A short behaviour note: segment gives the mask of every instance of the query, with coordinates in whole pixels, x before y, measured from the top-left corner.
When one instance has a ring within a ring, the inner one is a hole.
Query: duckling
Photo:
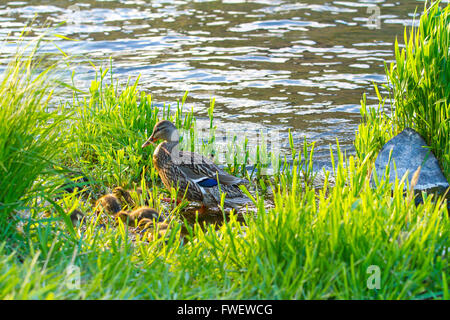
[[[132,190],[125,190],[125,189],[121,187],[117,187],[113,190],[112,194],[121,201],[122,205],[127,205],[129,209],[130,208],[134,207],[138,204],[136,202],[131,195],[134,193],[137,195],[137,199],[141,198],[143,194],[142,188],[138,187]],[[145,205],[148,205],[148,201],[144,196],[143,200]]]
[[[130,226],[135,226],[135,219],[132,217],[130,215],[127,211],[123,211],[118,212],[115,216],[116,219],[120,219],[121,220],[125,223]]]
[[[167,223],[163,222],[159,222],[154,225],[153,226],[153,222],[150,226],[148,223],[145,227],[144,231],[148,230],[147,235],[149,241],[152,241],[160,238],[164,238],[165,236],[169,231],[169,226]]]
[[[131,212],[130,215],[132,217],[136,220],[141,220],[145,218],[152,220],[155,219],[156,221],[160,221],[160,216],[158,212],[155,209],[147,207],[141,207]]]
[[[96,209],[96,214],[100,214],[102,208],[104,212],[105,212],[113,216],[117,214],[121,209],[121,203],[117,197],[115,195],[111,194],[107,194],[98,199],[95,205]]]
[[[71,218],[72,223],[74,226],[78,223],[80,223],[80,225],[85,217],[85,215],[79,210],[76,209],[72,211],[70,215],[70,220]]]
[[[125,222],[130,226],[135,226],[137,221],[139,227],[145,224],[143,223],[153,223],[153,219],[160,221],[159,213],[155,210],[151,208],[145,207],[141,207],[131,212],[123,211],[118,212],[115,216],[117,219],[121,219],[124,223]]]
[[[77,172],[73,172],[68,176],[70,177],[66,177],[64,182],[61,188],[64,192],[69,193],[73,193],[77,188],[80,192],[84,192],[88,191],[89,187],[89,179],[81,173]]]
[[[152,226],[153,224],[153,220],[148,218],[144,218],[142,219],[138,222],[138,226],[139,228],[144,230]]]
[[[112,193],[123,205],[127,205],[130,209],[131,208],[135,206],[135,202],[132,198],[130,192],[121,187],[118,187],[114,188]]]

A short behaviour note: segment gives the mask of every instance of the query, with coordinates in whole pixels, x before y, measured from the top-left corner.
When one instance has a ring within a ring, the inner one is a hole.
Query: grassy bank
[[[0,103],[5,121],[0,121],[1,156],[0,160],[1,182],[0,297],[4,299],[79,299],[427,299],[449,299],[449,271],[450,223],[446,206],[430,197],[416,207],[412,198],[403,196],[404,180],[392,185],[382,180],[375,190],[370,187],[370,176],[375,152],[406,123],[406,114],[412,117],[412,103],[399,102],[398,87],[391,86],[396,108],[405,108],[389,115],[368,110],[363,103],[365,119],[356,135],[357,156],[346,157],[338,150],[331,152],[333,171],[325,173],[324,183],[319,188],[311,183],[311,149],[292,150],[293,165],[280,165],[271,177],[259,175],[265,159],[273,158],[260,145],[255,171],[248,172],[238,158],[248,158],[249,146],[238,147],[225,170],[251,179],[249,190],[254,201],[254,207],[238,214],[231,214],[221,223],[204,223],[207,218],[188,219],[184,203],[174,208],[161,199],[174,194],[174,190],[165,190],[151,162],[153,148],[143,149],[139,147],[150,134],[157,120],[169,119],[185,130],[183,140],[194,137],[198,130],[194,113],[183,111],[184,97],[176,107],[156,107],[147,93],[139,92],[138,82],[122,87],[108,83],[109,70],[98,70],[98,76],[85,95],[74,90],[72,102],[55,110],[47,108],[52,89],[52,78],[32,68],[30,60],[22,57],[8,69],[0,91]],[[141,196],[134,194],[138,203],[147,202],[168,217],[170,231],[165,238],[148,241],[148,234],[140,234],[124,225],[102,220],[95,213],[95,200],[116,186],[144,189]],[[435,118],[432,126],[417,126],[432,137],[431,128],[448,131],[448,113]],[[74,208],[86,213],[85,224],[74,226],[68,215]],[[448,150],[437,154],[444,168]],[[448,9],[443,19],[447,26],[438,33],[448,32]],[[213,134],[210,141],[202,143],[204,153],[214,140]],[[213,103],[210,107],[211,129],[214,130]],[[433,142],[436,149],[443,143],[442,137]],[[379,285],[375,280],[373,270],[379,270]]]

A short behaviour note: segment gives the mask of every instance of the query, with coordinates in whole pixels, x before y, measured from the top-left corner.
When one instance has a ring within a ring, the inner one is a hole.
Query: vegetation
[[[173,113],[168,105],[160,108],[152,104],[150,95],[138,92],[138,82],[121,88],[107,80],[108,70],[98,70],[98,77],[85,95],[73,88],[73,102],[55,111],[48,107],[54,81],[47,71],[33,69],[33,55],[29,60],[19,55],[6,71],[0,92],[1,117],[0,126],[1,213],[2,221],[0,244],[0,298],[8,299],[278,299],[449,299],[449,273],[450,223],[446,206],[441,198],[425,197],[423,204],[415,205],[411,198],[404,195],[405,178],[392,185],[386,180],[378,181],[375,190],[369,186],[374,152],[390,137],[409,121],[432,137],[430,130],[448,130],[448,104],[434,104],[447,110],[432,123],[429,117],[420,125],[416,123],[420,116],[411,114],[413,91],[407,95],[404,102],[398,102],[398,84],[391,87],[399,110],[388,116],[381,108],[377,111],[363,109],[367,122],[360,125],[355,142],[358,155],[346,157],[338,148],[336,159],[330,151],[333,167],[332,172],[324,172],[324,181],[318,188],[313,183],[312,161],[313,145],[306,144],[299,152],[291,143],[292,166],[273,158],[263,145],[259,146],[255,169],[250,173],[237,158],[249,159],[248,145],[238,147],[226,170],[252,179],[249,195],[255,204],[240,213],[220,213],[225,219],[207,225],[199,215],[189,223],[184,202],[176,207],[161,202],[162,196],[173,195],[175,191],[164,189],[151,162],[152,149],[140,149],[158,119],[169,119],[185,130],[183,146],[190,148],[195,140],[196,122],[192,112],[183,113],[184,97]],[[94,201],[118,185],[129,188],[142,187],[142,195],[133,194],[142,204],[146,201],[168,217],[170,227],[167,236],[149,241],[149,233],[138,233],[120,222],[116,225],[95,214]],[[76,208],[87,214],[84,223],[73,225],[68,216]],[[278,164],[272,178],[260,173],[268,158]],[[373,267],[380,269],[379,287],[371,279]],[[211,140],[202,143],[201,152],[208,153],[214,141],[213,133]],[[425,25],[434,9],[430,10],[418,29],[425,30]],[[448,158],[448,153],[437,153],[442,164]],[[210,108],[211,132],[213,132],[213,100]],[[438,21],[448,21],[448,9],[438,14],[446,15]],[[445,142],[438,139],[433,142],[436,149]],[[398,82],[410,73],[401,71]],[[439,80],[430,76],[431,88]]]
[[[446,178],[450,180],[450,61],[449,57],[450,47],[450,6],[441,9],[439,1],[425,9],[420,19],[420,27],[411,29],[408,36],[406,28],[404,36],[404,48],[400,49],[398,41],[395,42],[395,62],[386,67],[386,72],[388,83],[385,87],[390,93],[389,97],[391,106],[390,112],[386,114],[384,104],[387,98],[382,98],[377,89],[380,106],[379,110],[367,110],[365,97],[363,98],[361,111],[363,116],[367,121],[360,126],[355,143],[360,161],[366,157],[375,155],[387,141],[407,127],[412,127],[420,133],[431,147],[432,150],[439,160]]]
[[[51,162],[64,150],[64,141],[60,135],[60,130],[67,117],[65,110],[49,105],[55,86],[54,82],[49,80],[49,76],[56,65],[53,65],[38,73],[35,66],[42,64],[43,57],[38,58],[37,51],[41,39],[37,39],[18,51],[16,58],[8,65],[1,78],[0,87],[0,170],[1,174],[0,185],[0,220],[1,232],[8,232],[8,227],[5,219],[12,212],[23,208],[39,195],[44,198],[51,193],[52,185],[50,178],[53,170]],[[24,56],[25,51],[29,51],[32,50]]]

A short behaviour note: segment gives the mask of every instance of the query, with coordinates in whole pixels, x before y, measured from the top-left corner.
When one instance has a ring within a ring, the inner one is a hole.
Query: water
[[[81,55],[81,60],[91,59],[96,65],[107,65],[108,57],[112,57],[116,77],[123,83],[140,75],[141,88],[153,94],[153,102],[174,104],[188,90],[187,109],[193,107],[197,118],[206,120],[210,97],[216,97],[215,119],[217,127],[244,130],[266,129],[280,132],[282,147],[288,146],[286,136],[289,129],[293,132],[296,144],[300,146],[304,137],[316,143],[316,151],[326,157],[330,145],[338,138],[342,149],[352,152],[351,144],[360,118],[359,112],[361,96],[365,91],[368,95],[368,104],[377,105],[372,83],[384,83],[384,61],[392,62],[395,36],[402,39],[404,27],[413,25],[414,10],[423,11],[423,1],[402,0],[330,1],[270,1],[266,0],[188,1],[148,1],[132,0],[110,1],[9,1],[0,0],[0,40],[11,34],[9,39],[14,39],[31,19],[36,18],[33,31],[40,33],[38,26],[49,20],[53,25],[66,20],[66,25],[57,28],[55,32],[81,41],[62,41],[57,44],[69,54]],[[77,68],[78,85],[85,86],[94,73],[87,63]],[[13,53],[13,47],[4,43],[0,47],[0,64],[5,62]]]

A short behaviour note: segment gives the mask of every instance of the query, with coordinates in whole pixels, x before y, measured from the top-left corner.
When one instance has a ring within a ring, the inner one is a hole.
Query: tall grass
[[[413,27],[408,31],[405,27],[404,38],[404,48],[400,49],[399,41],[395,41],[395,62],[386,67],[386,72],[388,83],[385,87],[390,93],[389,97],[392,108],[390,115],[386,114],[383,107],[385,101],[377,91],[381,106],[377,112],[368,110],[365,104],[365,98],[362,102],[362,114],[366,123],[361,125],[356,140],[357,151],[360,159],[364,159],[368,154],[372,155],[377,151],[391,138],[406,127],[411,127],[417,130],[425,139],[437,157],[441,165],[445,176],[450,180],[450,61],[449,57],[450,45],[450,6],[440,8],[440,1],[436,1],[424,10],[420,18],[419,27]]]
[[[429,198],[416,208],[403,195],[403,183],[396,182],[392,194],[389,182],[383,181],[377,190],[370,189],[368,166],[358,167],[354,158],[345,159],[339,150],[340,158],[335,160],[335,187],[330,187],[326,178],[322,191],[316,193],[312,187],[304,186],[294,167],[290,183],[283,175],[279,184],[273,188],[274,208],[266,208],[263,196],[256,195],[257,216],[250,212],[244,215],[245,225],[234,214],[221,226],[195,224],[184,242],[179,237],[181,223],[178,219],[171,222],[172,233],[166,238],[147,242],[144,235],[133,240],[124,226],[100,228],[95,218],[89,219],[85,228],[77,228],[77,236],[73,239],[56,220],[47,221],[39,226],[24,228],[26,236],[30,241],[30,253],[21,264],[15,257],[0,252],[0,297],[11,299],[21,298],[120,299],[322,299],[448,299],[448,260],[446,256],[450,246],[450,226],[445,207],[437,205]],[[380,289],[371,289],[368,285],[370,265],[380,267]],[[67,270],[71,265],[80,269],[81,281],[79,287],[72,287]]]
[[[66,116],[64,110],[49,104],[56,82],[49,77],[56,65],[52,64],[44,69],[38,69],[43,65],[42,56],[38,55],[39,44],[42,38],[37,39],[19,49],[17,54],[0,77],[0,217],[1,221],[14,210],[25,208],[30,204],[30,200],[39,195],[44,196],[46,178],[52,170],[52,161],[62,153],[64,146],[64,142],[61,134]]]

